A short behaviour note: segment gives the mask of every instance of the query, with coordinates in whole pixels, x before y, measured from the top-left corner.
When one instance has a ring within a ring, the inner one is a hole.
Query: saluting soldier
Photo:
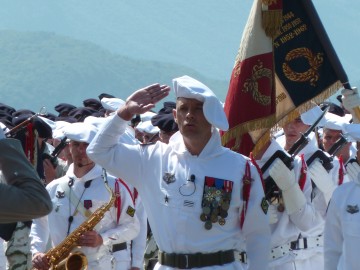
[[[234,261],[234,248],[245,239],[249,260],[249,270],[267,269],[267,259],[269,247],[270,233],[267,216],[261,206],[264,195],[259,175],[247,158],[222,146],[218,129],[227,130],[228,123],[221,103],[207,86],[187,75],[173,80],[177,108],[172,112],[180,130],[170,138],[169,145],[158,141],[156,144],[130,146],[119,142],[119,138],[134,115],[143,113],[154,107],[155,103],[167,96],[170,90],[169,86],[156,84],[145,87],[135,92],[127,99],[124,107],[120,108],[107,124],[103,126],[87,149],[89,156],[112,173],[136,187],[142,199],[156,241],[159,247],[159,261],[155,269],[243,269],[239,262]],[[247,192],[251,184],[251,192],[242,193],[244,186]]]

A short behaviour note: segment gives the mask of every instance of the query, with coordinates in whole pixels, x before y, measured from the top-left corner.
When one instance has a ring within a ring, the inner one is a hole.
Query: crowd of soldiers
[[[22,213],[11,219],[0,220],[0,269],[46,269],[63,264],[70,269],[116,269],[120,270],[155,269],[299,269],[356,269],[359,260],[356,255],[356,242],[360,236],[359,192],[360,176],[357,141],[360,141],[360,126],[357,112],[360,100],[356,89],[346,90],[339,97],[340,105],[328,102],[313,105],[309,110],[288,121],[255,156],[246,157],[221,146],[220,130],[225,132],[229,127],[222,104],[206,85],[188,76],[173,79],[173,89],[177,100],[165,102],[159,111],[154,110],[156,104],[168,95],[170,86],[153,84],[136,91],[125,100],[106,93],[83,101],[82,107],[60,102],[55,108],[58,115],[16,109],[6,104],[0,103],[0,123],[2,130],[0,138],[2,180],[11,185],[2,155],[9,150],[1,142],[19,140],[25,158],[37,174],[33,181],[46,187],[51,206],[34,216]],[[28,203],[16,195],[17,204]],[[18,211],[7,205],[3,211]]]

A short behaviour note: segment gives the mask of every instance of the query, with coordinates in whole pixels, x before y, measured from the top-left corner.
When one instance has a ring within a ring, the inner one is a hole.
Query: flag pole
[[[352,90],[346,73],[335,51],[323,25],[316,10],[312,1],[310,0],[302,0],[303,5],[313,26],[315,31],[318,35],[318,37],[324,49],[333,68],[344,88]],[[360,107],[357,107],[353,109],[357,117],[360,121]]]

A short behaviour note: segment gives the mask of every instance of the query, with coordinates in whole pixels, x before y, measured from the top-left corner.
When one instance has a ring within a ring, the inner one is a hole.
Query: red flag
[[[229,121],[229,130],[222,134],[222,143],[233,150],[248,156],[252,152],[257,153],[269,141],[271,133],[275,132],[281,125],[296,118],[302,113],[330,96],[339,88],[344,77],[341,65],[312,4],[310,0],[293,0],[289,1],[273,0],[255,0],[253,5],[243,35],[232,73],[224,109]]]
[[[262,27],[262,5],[261,0],[256,0],[253,5],[246,25],[244,31],[241,43],[232,73],[229,88],[225,102],[224,110],[228,118],[230,128],[222,137],[223,145],[228,147],[237,152],[247,155],[253,150],[255,144],[264,133],[275,124],[275,99],[274,76],[273,54],[272,47],[272,39],[266,35]]]

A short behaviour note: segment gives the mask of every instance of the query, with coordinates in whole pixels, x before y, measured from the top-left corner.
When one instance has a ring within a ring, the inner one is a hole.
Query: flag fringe
[[[254,157],[261,151],[263,147],[267,145],[275,133],[276,133],[286,124],[296,119],[303,113],[311,109],[317,104],[319,104],[328,98],[332,95],[339,89],[344,85],[339,81],[338,81],[333,84],[326,90],[322,92],[318,95],[294,109],[281,119],[270,129],[261,136],[255,144],[253,151]]]
[[[226,145],[228,143],[233,139],[237,139],[236,140],[246,133],[257,130],[272,127],[276,121],[275,115],[270,115],[270,116],[260,119],[258,119],[239,124],[234,127],[230,129],[222,135],[221,139],[222,141],[222,145]]]
[[[282,24],[282,9],[278,10],[263,10],[262,13],[262,28],[264,29],[265,33],[268,37],[274,38],[278,35],[280,28]]]

